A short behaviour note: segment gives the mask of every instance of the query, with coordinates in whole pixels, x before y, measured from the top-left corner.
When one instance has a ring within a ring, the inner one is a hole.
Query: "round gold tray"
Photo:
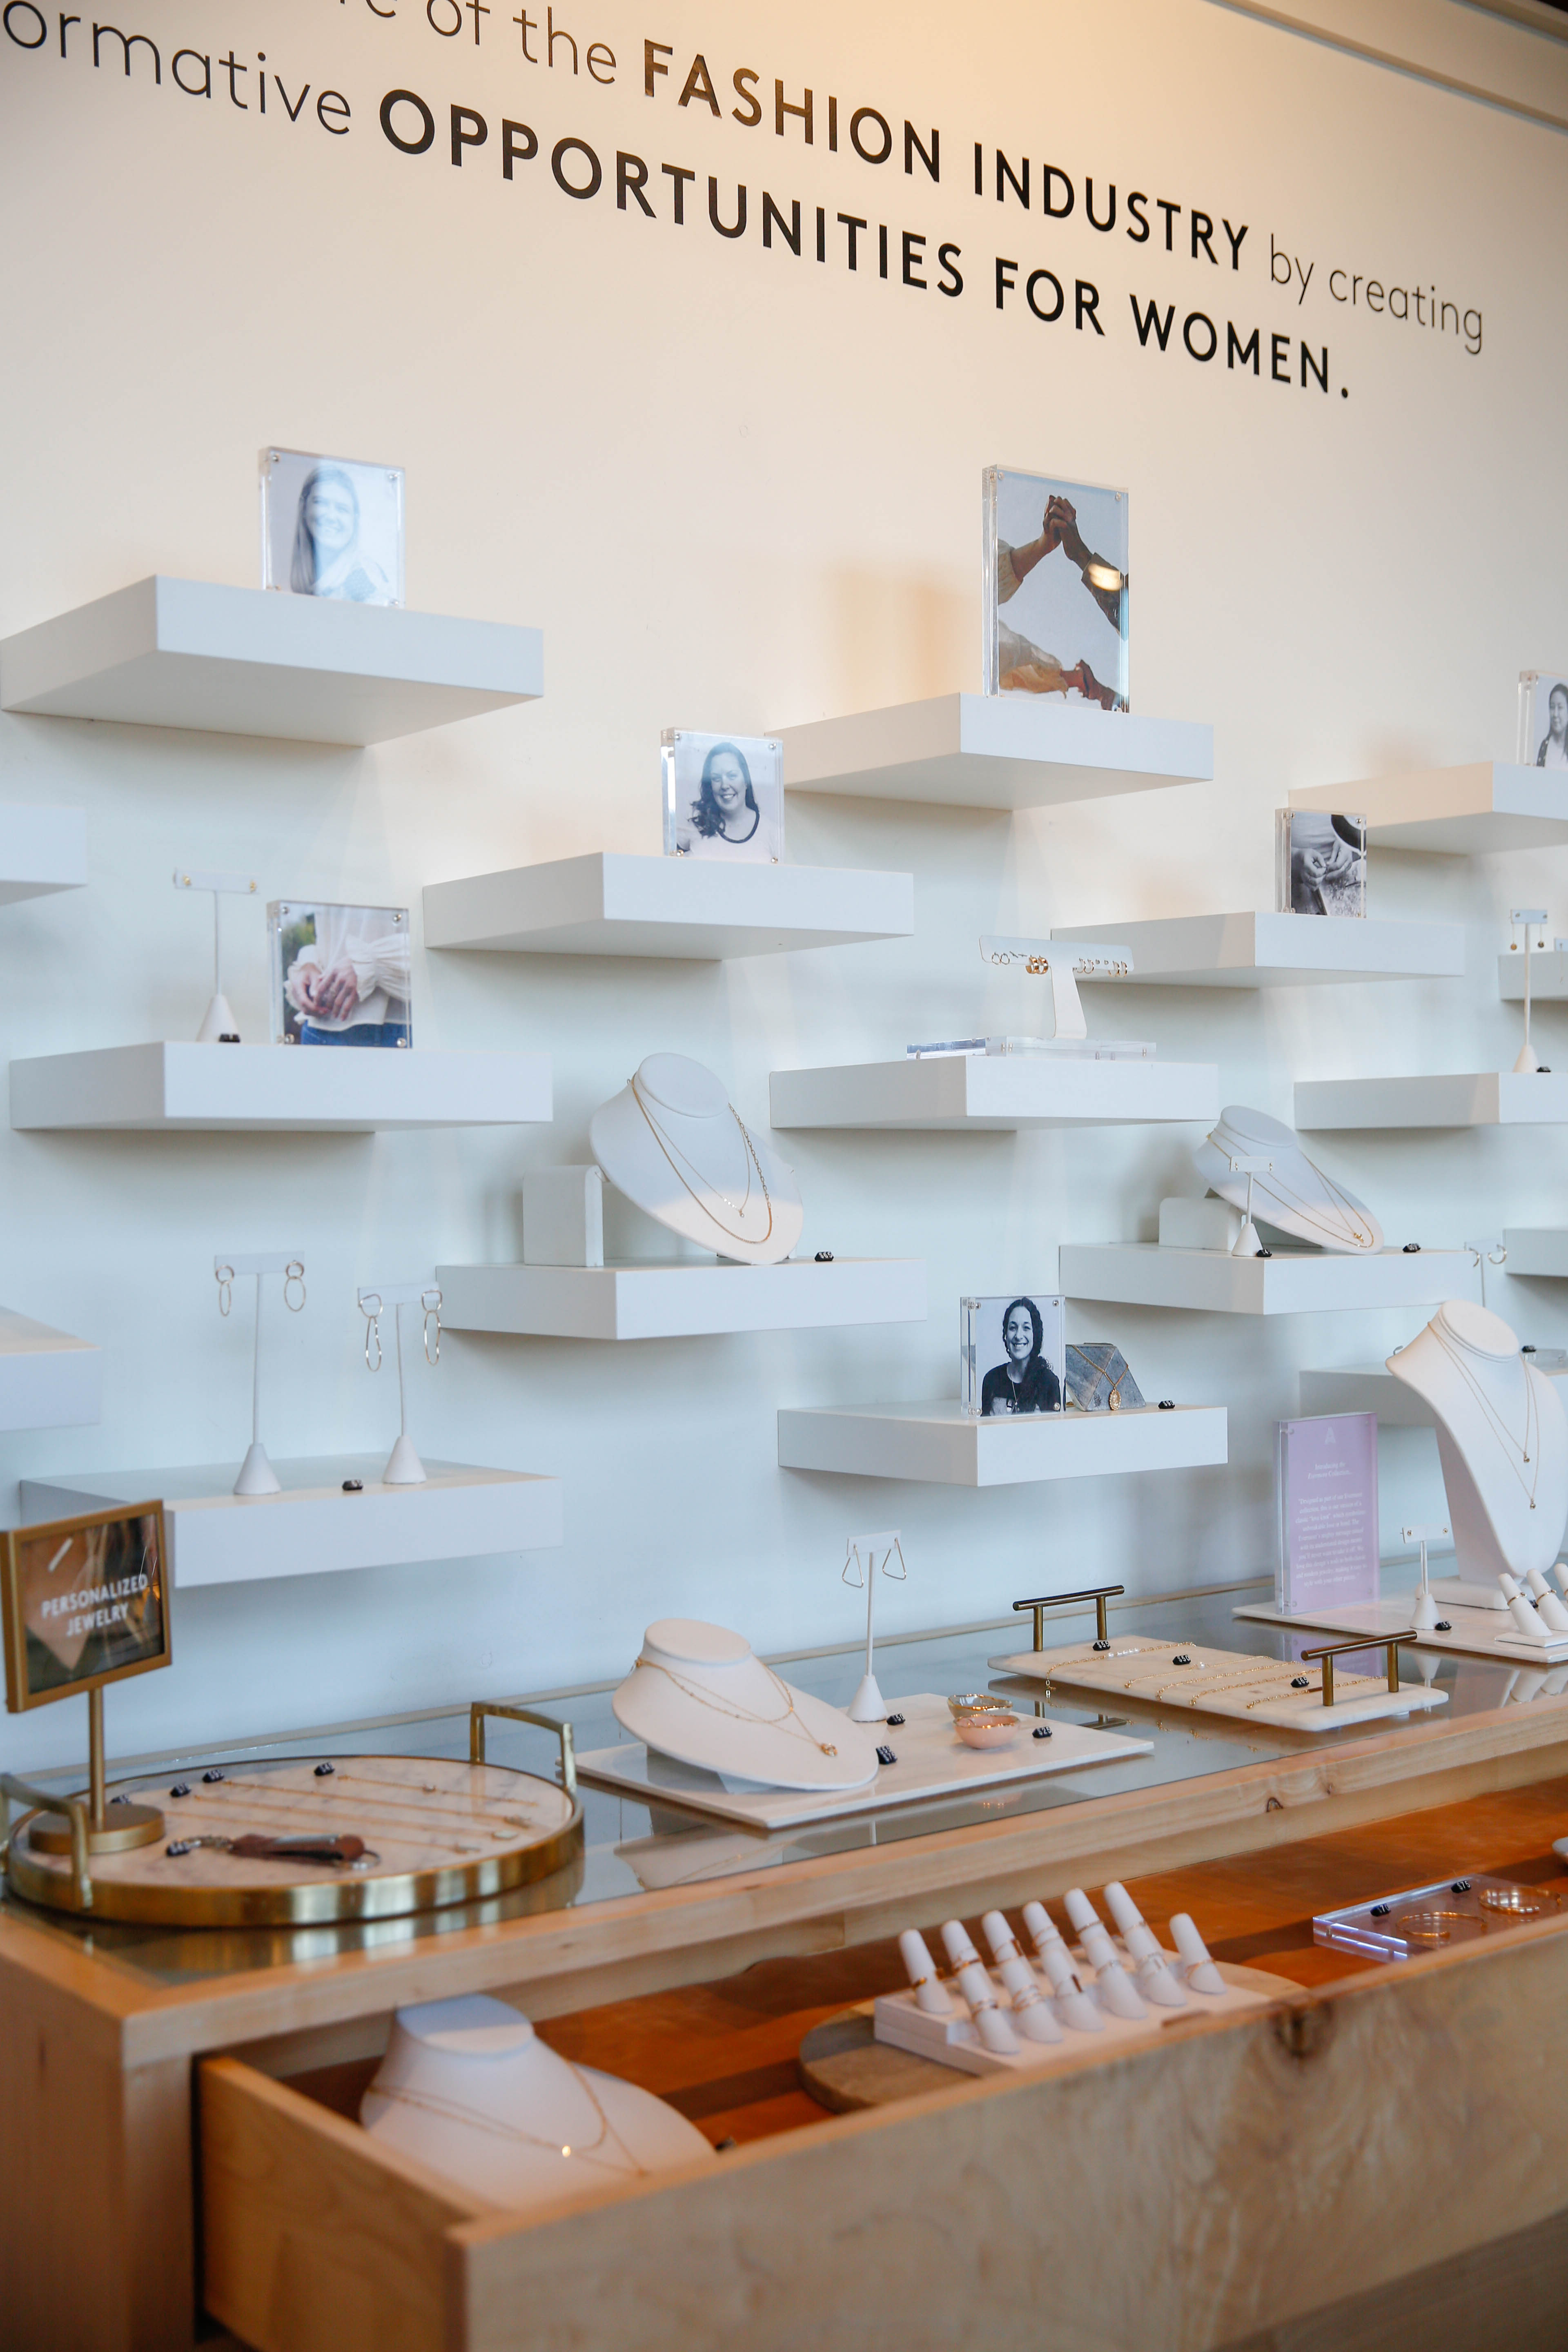
[[[91,1915],[108,1920],[193,1927],[308,1925],[391,1917],[500,1894],[551,1874],[582,1852],[584,1815],[576,1798],[548,1780],[499,1765],[408,1757],[319,1756],[300,1760],[227,1766],[215,1781],[197,1768],[162,1782],[121,1782],[114,1791],[163,1808],[166,1838],[131,1851],[97,1854],[90,1863]],[[253,1832],[270,1836],[358,1836],[374,1856],[356,1866],[282,1859],[249,1859],[207,1845],[171,1856],[167,1844],[209,1835],[237,1839]],[[81,1909],[68,1854],[39,1851],[29,1843],[30,1813],[15,1823],[5,1857],[8,1884],[20,1897],[63,1911]]]

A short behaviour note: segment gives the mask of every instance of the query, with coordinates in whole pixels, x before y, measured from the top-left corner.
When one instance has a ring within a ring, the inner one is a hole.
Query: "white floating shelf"
[[[1470,1253],[1461,1250],[1425,1250],[1406,1255],[1402,1250],[1351,1255],[1279,1250],[1268,1259],[1148,1244],[1061,1244],[1058,1256],[1058,1287],[1069,1297],[1154,1307],[1257,1315],[1424,1306],[1448,1298],[1479,1298],[1479,1278]]]
[[[0,642],[0,705],[12,711],[361,746],[417,732],[539,697],[542,692],[542,638],[536,629],[155,575]]]
[[[1112,1413],[1066,1412],[1056,1415],[970,1418],[956,1401],[824,1409],[781,1409],[777,1417],[780,1467],[975,1487],[1224,1465],[1227,1458],[1227,1414],[1222,1406],[1180,1406],[1163,1412],[1156,1403]]]
[[[22,1519],[35,1524],[117,1504],[158,1500],[165,1505],[174,1580],[180,1588],[464,1559],[557,1546],[563,1541],[563,1488],[560,1479],[426,1460],[427,1483],[420,1486],[384,1486],[379,1482],[386,1455],[274,1462],[283,1491],[275,1496],[236,1497],[231,1490],[240,1465],[74,1474],[21,1482]],[[342,1492],[345,1477],[361,1478],[363,1492]]]
[[[1417,1392],[1391,1374],[1382,1362],[1371,1365],[1329,1370],[1302,1369],[1300,1375],[1300,1411],[1303,1416],[1346,1412],[1373,1412],[1384,1427],[1434,1427],[1434,1414]],[[1546,1376],[1568,1381],[1567,1370]]]
[[[588,1268],[522,1265],[437,1266],[444,1325],[452,1330],[599,1340],[625,1340],[924,1320],[928,1312],[925,1261],[837,1259],[823,1265],[807,1259],[764,1266],[710,1264],[631,1265]]]
[[[1290,807],[1365,814],[1372,845],[1458,855],[1472,855],[1554,845],[1568,840],[1568,784],[1553,782],[1539,770],[1517,764],[1483,761],[1290,792]]]
[[[600,853],[425,887],[425,936],[427,948],[716,960],[910,936],[914,929],[912,875],[757,864],[725,866],[709,860]]]
[[[1110,925],[1057,926],[1052,938],[1125,946],[1134,967],[1125,977],[1103,983],[1119,987],[1156,985],[1256,989],[1281,985],[1463,976],[1465,966],[1464,930],[1460,924],[1320,918],[1292,913],[1255,912],[1175,918]]]
[[[1136,1061],[1091,1061],[1034,1055],[951,1056],[773,1072],[769,1080],[772,1128],[1006,1131],[1022,1129],[1123,1125],[1184,1121],[1212,1125],[1218,1114],[1218,1070],[1214,1065]]]
[[[1531,1229],[1505,1228],[1502,1236],[1508,1275],[1552,1278],[1568,1277],[1568,1228]]]
[[[0,806],[0,905],[83,887],[87,880],[85,812],[79,809],[10,804]]]
[[[544,1123],[552,1118],[550,1056],[529,1052],[358,1049],[207,1045],[166,1041],[15,1061],[10,1066],[10,1121],[15,1129],[143,1130],[370,1132],[402,1129]]]
[[[1299,1130],[1447,1129],[1498,1126],[1533,1126],[1568,1123],[1568,1074],[1479,1073],[1297,1082],[1294,1091],[1294,1123]]]
[[[1568,953],[1552,950],[1533,951],[1531,958],[1531,993],[1534,1002],[1568,1002]],[[1502,1001],[1521,1002],[1524,994],[1524,957],[1521,950],[1500,952],[1498,959],[1499,995]]]
[[[101,1418],[102,1358],[95,1346],[11,1310],[0,1308],[0,1432],[94,1424]]]
[[[949,694],[923,701],[774,730],[783,742],[785,787],[808,792],[1009,809],[1132,793],[1213,778],[1212,727],[1068,704],[1057,698]]]

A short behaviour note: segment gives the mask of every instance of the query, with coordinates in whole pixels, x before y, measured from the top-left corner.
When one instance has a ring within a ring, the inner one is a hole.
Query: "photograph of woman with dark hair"
[[[384,571],[361,547],[361,516],[359,498],[353,478],[342,466],[329,462],[313,467],[300,492],[289,583],[293,593],[365,603],[392,601],[391,587]]]
[[[667,853],[685,856],[734,858],[742,862],[779,862],[783,845],[782,754],[777,743],[768,739],[726,738],[674,730],[664,738]]]
[[[403,469],[273,447],[262,452],[263,586],[300,595],[394,607],[404,602]]]
[[[1062,1410],[1061,1379],[1043,1352],[1046,1339],[1044,1319],[1034,1299],[1021,1296],[1009,1302],[1002,1318],[1002,1340],[1006,1360],[985,1372],[982,1389],[981,1415],[1056,1412]]]
[[[698,800],[691,805],[689,821],[695,832],[707,839],[719,839],[731,845],[743,845],[756,835],[761,821],[748,763],[742,751],[731,742],[721,742],[710,751],[703,763]]]
[[[1534,764],[1541,768],[1568,768],[1568,685],[1562,681],[1552,681],[1547,698],[1547,728],[1535,756]]]

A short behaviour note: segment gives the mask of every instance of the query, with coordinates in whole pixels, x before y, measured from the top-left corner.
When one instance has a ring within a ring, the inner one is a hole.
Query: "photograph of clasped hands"
[[[987,694],[1058,694],[1111,711],[1128,709],[1128,498],[1126,492],[1058,481],[992,466],[983,475],[984,531],[984,686]]]

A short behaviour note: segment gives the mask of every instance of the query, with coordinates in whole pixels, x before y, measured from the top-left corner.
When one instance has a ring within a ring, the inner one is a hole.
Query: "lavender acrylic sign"
[[[1276,1480],[1279,1531],[1277,1605],[1285,1613],[1374,1602],[1379,1599],[1379,1576],[1376,1415],[1362,1413],[1317,1417],[1277,1423]]]

